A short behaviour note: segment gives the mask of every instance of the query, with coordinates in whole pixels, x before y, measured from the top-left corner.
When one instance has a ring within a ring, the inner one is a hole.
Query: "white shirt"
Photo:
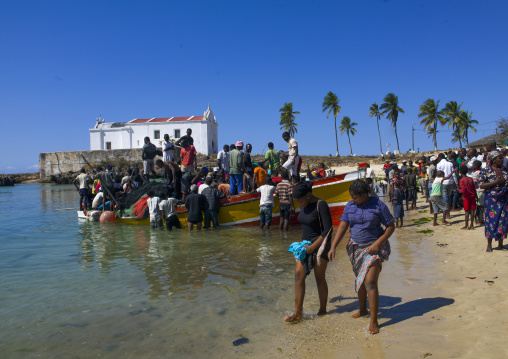
[[[443,171],[444,173],[444,177],[446,177],[452,173],[453,171],[453,164],[445,159],[443,159],[437,164],[436,169],[436,171]],[[452,178],[450,177],[449,179],[445,180],[443,180],[443,185],[453,184],[454,182]]]
[[[173,161],[173,154],[174,146],[172,142],[168,141],[169,142],[164,141],[163,144],[163,161],[165,162],[169,161]],[[167,151],[165,151],[165,150],[167,149],[171,149]]]
[[[269,205],[274,206],[274,192],[276,188],[275,186],[268,185],[264,185],[257,188],[257,192],[261,193],[260,205]]]
[[[79,188],[82,189],[88,189],[87,182],[89,178],[89,177],[86,173],[82,173],[76,177],[76,179],[79,183]]]
[[[203,183],[199,186],[198,190],[198,194],[202,194],[203,190],[209,187],[210,186],[205,183]]]
[[[229,172],[229,152],[224,152],[226,151],[222,150],[218,153],[217,158],[217,159],[221,161],[220,164],[220,169],[222,169],[226,172]]]
[[[158,220],[160,217],[159,208],[160,198],[155,196],[148,199],[147,204],[149,209],[150,217],[150,221],[152,222]]]
[[[296,151],[295,147],[299,146],[298,145],[297,142],[294,138],[290,138],[290,140],[288,142],[288,148],[289,156],[294,156],[296,155]]]
[[[160,211],[164,214],[164,218],[168,218],[171,215],[175,215],[175,205],[178,201],[174,198],[170,198],[160,201],[159,206]]]

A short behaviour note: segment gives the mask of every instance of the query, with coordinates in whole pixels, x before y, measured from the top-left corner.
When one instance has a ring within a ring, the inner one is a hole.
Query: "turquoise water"
[[[228,228],[188,233],[182,230],[152,230],[147,226],[90,223],[77,219],[76,211],[67,208],[78,207],[79,198],[73,186],[59,186],[30,184],[0,188],[0,283],[0,343],[4,357],[147,357],[221,357],[228,355],[276,356],[290,334],[281,318],[294,308],[293,284],[294,258],[286,250],[291,242],[300,240],[299,225],[285,235],[276,230],[263,231],[258,228]],[[311,280],[306,300],[311,310],[317,310],[316,285]],[[234,347],[232,342],[243,337],[249,338],[249,344]],[[343,266],[350,272],[348,261],[341,261]]]

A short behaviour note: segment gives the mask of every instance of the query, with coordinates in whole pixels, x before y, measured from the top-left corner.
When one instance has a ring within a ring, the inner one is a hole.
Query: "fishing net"
[[[173,194],[174,190],[173,186],[168,185],[161,180],[154,180],[144,184],[137,189],[133,189],[127,194],[118,199],[119,209],[127,213],[127,211],[132,212],[134,205],[138,203],[142,197],[146,195],[151,190],[155,191],[155,195],[162,199],[168,198]],[[146,205],[146,199],[145,202]]]

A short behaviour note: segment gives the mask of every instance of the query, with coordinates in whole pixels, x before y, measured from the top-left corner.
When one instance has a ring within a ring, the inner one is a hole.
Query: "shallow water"
[[[257,228],[228,228],[188,233],[182,230],[152,230],[147,226],[90,223],[76,219],[76,210],[64,210],[78,205],[78,197],[74,187],[32,184],[0,189],[0,232],[2,245],[0,251],[1,294],[0,299],[0,342],[4,355],[11,357],[97,356],[158,357],[176,356],[181,357],[223,356],[225,348],[233,353],[247,353],[285,330],[280,317],[293,309],[293,281],[294,259],[286,250],[291,242],[299,240],[299,227],[295,227],[286,235],[280,234],[277,228],[265,232]],[[249,338],[249,343],[234,348],[232,342],[243,337]]]
[[[267,358],[298,357],[334,357],[345,350],[355,357],[384,357],[394,357],[395,339],[411,330],[411,325],[429,325],[430,321],[421,318],[436,308],[450,303],[433,296],[429,279],[437,276],[435,264],[428,254],[428,246],[433,244],[410,229],[391,238],[392,254],[381,275],[380,320],[383,334],[372,337],[366,334],[368,319],[351,320],[351,315],[358,307],[354,286],[354,276],[342,242],[337,251],[337,260],[330,264],[327,271],[330,315],[317,319],[318,297],[313,276],[308,279],[304,308],[306,321],[296,325],[285,324],[281,318],[294,310],[294,256],[286,251],[290,243],[300,240],[300,226],[294,226],[285,236],[275,228],[267,232],[256,228],[231,228],[189,232],[182,230],[152,230],[147,226],[90,223],[77,219],[76,210],[79,200],[75,187],[31,184],[0,188],[0,343],[3,357],[14,358],[92,357],[131,358],[260,357]],[[412,348],[399,357],[419,357]],[[241,338],[248,338],[248,342],[235,346]]]

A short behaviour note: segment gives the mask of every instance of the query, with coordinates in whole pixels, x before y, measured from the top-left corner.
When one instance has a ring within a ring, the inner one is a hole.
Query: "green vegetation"
[[[433,221],[433,218],[429,217],[424,217],[417,219],[413,219],[413,223],[416,224],[426,223],[429,222]]]
[[[357,131],[354,127],[358,125],[356,122],[351,122],[351,120],[348,116],[344,116],[344,117],[340,124],[339,129],[341,133],[342,134],[346,133],[347,134],[350,146],[351,155],[353,155],[353,153],[350,139],[350,135],[354,135]]]
[[[383,154],[381,138],[380,133],[379,124],[379,120],[382,116],[382,115],[379,110],[377,103],[373,103],[370,108],[369,111],[369,116],[371,117],[375,117],[377,121],[377,125],[379,137],[380,145],[380,154]]]
[[[297,132],[297,128],[295,128],[299,125],[295,122],[296,115],[301,113],[293,110],[293,102],[289,102],[284,104],[284,106],[278,111],[281,113],[280,118],[280,129],[288,132],[292,138]]]
[[[324,112],[328,109],[327,117],[327,119],[332,111],[333,111],[335,124],[334,124],[336,139],[336,156],[339,157],[338,139],[337,132],[337,126],[336,119],[341,109],[342,108],[338,105],[340,100],[334,93],[330,91],[325,97],[323,101],[322,107],[322,111]]]
[[[438,131],[437,132],[437,127],[438,121],[442,126],[445,122],[445,121],[442,115],[442,111],[438,111],[439,99],[436,103],[434,99],[428,98],[420,107],[420,112],[417,117],[422,119],[419,123],[425,125],[425,130],[429,131],[430,127],[433,129],[432,133],[434,144],[434,150],[437,151],[437,139],[436,135]]]
[[[434,233],[434,230],[423,230],[421,231],[417,231],[416,233],[426,234],[430,234]]]
[[[405,113],[403,109],[399,107],[399,103],[398,98],[394,93],[388,93],[385,97],[379,109],[384,111],[381,112],[382,115],[386,115],[386,118],[391,121],[392,125],[395,130],[396,139],[397,143],[397,148],[400,154],[400,150],[396,125],[397,123],[399,113]]]

